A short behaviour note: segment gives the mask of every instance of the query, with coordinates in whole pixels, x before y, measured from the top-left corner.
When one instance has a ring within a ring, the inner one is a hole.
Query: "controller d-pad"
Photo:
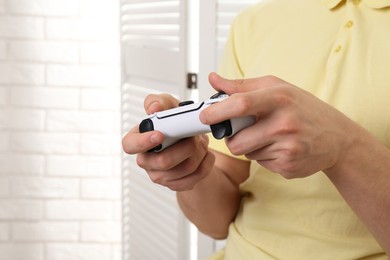
[[[219,139],[229,136],[232,134],[232,127],[229,119],[222,122],[217,124],[215,124],[210,126],[212,134],[213,134],[214,138]]]

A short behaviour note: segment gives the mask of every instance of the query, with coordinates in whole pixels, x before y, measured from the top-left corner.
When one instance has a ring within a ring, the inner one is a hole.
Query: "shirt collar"
[[[364,4],[371,8],[375,9],[379,9],[387,7],[390,7],[390,0],[361,0]],[[330,9],[332,9],[342,2],[344,2],[344,0],[322,0],[323,3]]]

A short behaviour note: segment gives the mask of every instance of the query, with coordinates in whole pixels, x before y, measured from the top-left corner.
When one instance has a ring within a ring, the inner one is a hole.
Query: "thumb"
[[[151,114],[160,111],[166,110],[178,106],[179,101],[172,96],[168,94],[164,93],[160,94],[150,94],[146,97],[144,101],[144,105],[145,111],[149,114]]]
[[[216,91],[220,92],[224,92],[229,95],[242,91],[241,87],[243,84],[245,80],[243,79],[232,80],[226,79],[214,72],[213,72],[209,74],[209,81],[211,85]]]
[[[214,72],[209,74],[209,81],[212,87],[218,91],[222,91],[229,95],[236,93],[241,93],[253,91],[268,87],[274,86],[284,82],[284,81],[274,76],[267,76],[255,78],[243,79],[233,79],[235,80],[226,79]]]

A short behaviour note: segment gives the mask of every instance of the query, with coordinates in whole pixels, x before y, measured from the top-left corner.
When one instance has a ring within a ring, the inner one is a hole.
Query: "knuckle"
[[[192,188],[192,186],[190,186],[182,181],[174,181],[172,182],[166,186],[173,191],[184,191],[188,190]]]
[[[179,101],[169,94],[165,93],[161,93],[163,94],[159,94],[159,97],[163,105],[164,109],[170,109],[174,107],[177,107],[179,103]]]
[[[296,166],[294,164],[290,163],[284,163],[283,165],[279,167],[280,171],[279,173],[285,178],[288,179],[293,179],[295,177],[296,173]]]
[[[234,79],[233,82],[233,84],[237,86],[241,86],[245,84],[244,83],[247,81],[244,79]]]
[[[242,155],[245,147],[244,147],[242,142],[237,142],[233,139],[234,137],[232,139],[228,139],[226,140],[226,144],[229,150],[233,155],[237,156]]]
[[[135,152],[133,148],[132,150],[132,139],[133,141],[132,135],[133,137],[132,133],[129,132],[122,138],[121,143],[123,151],[128,154],[134,154]]]
[[[299,166],[295,163],[291,161],[290,162],[279,158],[279,159],[267,162],[261,161],[257,161],[257,164],[258,163],[270,171],[274,173],[280,174],[283,178],[288,179],[292,179],[297,178],[299,177],[298,173],[299,169]]]
[[[158,95],[156,94],[148,94],[144,100],[144,107],[146,108],[153,102],[157,100],[158,100]]]
[[[278,160],[278,162],[274,162],[267,167],[270,170],[275,173],[277,173],[279,174],[286,179],[293,179],[294,177],[293,165],[289,164],[286,162]]]
[[[122,148],[125,153],[130,154],[131,154],[132,151],[131,150],[128,144],[127,145],[127,141],[126,138],[123,138],[122,141]]]
[[[289,179],[295,178],[301,174],[302,168],[299,162],[300,161],[290,157],[285,157],[278,162],[278,173],[280,173],[284,178]]]
[[[149,105],[154,102],[158,102],[162,105],[163,109],[169,109],[178,105],[179,101],[175,98],[169,94],[165,93],[160,93],[162,94],[148,94],[145,99],[144,102],[145,108],[148,104]]]
[[[162,175],[163,174],[159,174],[149,173],[149,177],[152,182],[156,184],[163,185],[164,185],[164,179]]]
[[[195,172],[198,168],[200,163],[198,160],[199,159],[192,159],[192,158],[188,160],[187,161],[184,165],[184,172],[187,173],[191,173]]]
[[[287,114],[288,115],[284,115],[280,120],[279,118],[278,126],[275,133],[277,135],[288,135],[297,133],[299,130],[300,125],[301,125],[295,117],[296,116],[291,116]]]
[[[252,100],[251,99],[248,95],[242,94],[235,94],[237,95],[232,95],[231,98],[233,98],[235,107],[235,110],[240,114],[247,114],[247,113],[251,108],[253,104]]]
[[[156,168],[162,170],[167,170],[171,168],[172,164],[172,158],[169,156],[164,155],[166,154],[159,154],[155,157],[154,161]]]
[[[296,140],[292,140],[292,141],[287,142],[283,145],[285,145],[284,152],[284,158],[288,161],[294,161],[299,160],[304,157],[303,156],[308,154],[309,146],[304,142]]]
[[[195,172],[199,167],[201,163],[203,158],[201,154],[194,154],[182,162],[181,167],[183,173],[190,174]]]
[[[286,89],[288,88],[283,88],[282,90],[276,93],[275,92],[274,100],[275,104],[282,107],[291,106],[294,104],[295,104],[295,96],[291,93],[292,92]]]
[[[143,156],[141,155],[143,154],[140,154],[136,156],[136,162],[138,166],[144,169],[146,166],[145,160]]]
[[[277,83],[281,81],[281,79],[273,75],[266,75],[268,76],[264,76],[263,79],[263,80],[270,84],[274,84]]]

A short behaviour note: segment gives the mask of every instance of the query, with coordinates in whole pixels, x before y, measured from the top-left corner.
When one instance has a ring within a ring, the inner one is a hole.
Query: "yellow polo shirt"
[[[240,14],[234,21],[220,71],[222,75],[228,78],[249,78],[267,75],[275,75],[312,93],[338,109],[370,131],[381,141],[390,147],[390,0],[264,0]],[[236,260],[245,259],[343,259],[388,259],[383,250],[339,194],[327,177],[321,172],[304,179],[286,180],[279,175],[268,171],[253,161],[250,176],[241,186],[242,192],[246,194],[237,217],[230,227],[225,249],[213,257],[220,259]],[[220,144],[211,143],[212,148],[223,151],[224,147]]]

